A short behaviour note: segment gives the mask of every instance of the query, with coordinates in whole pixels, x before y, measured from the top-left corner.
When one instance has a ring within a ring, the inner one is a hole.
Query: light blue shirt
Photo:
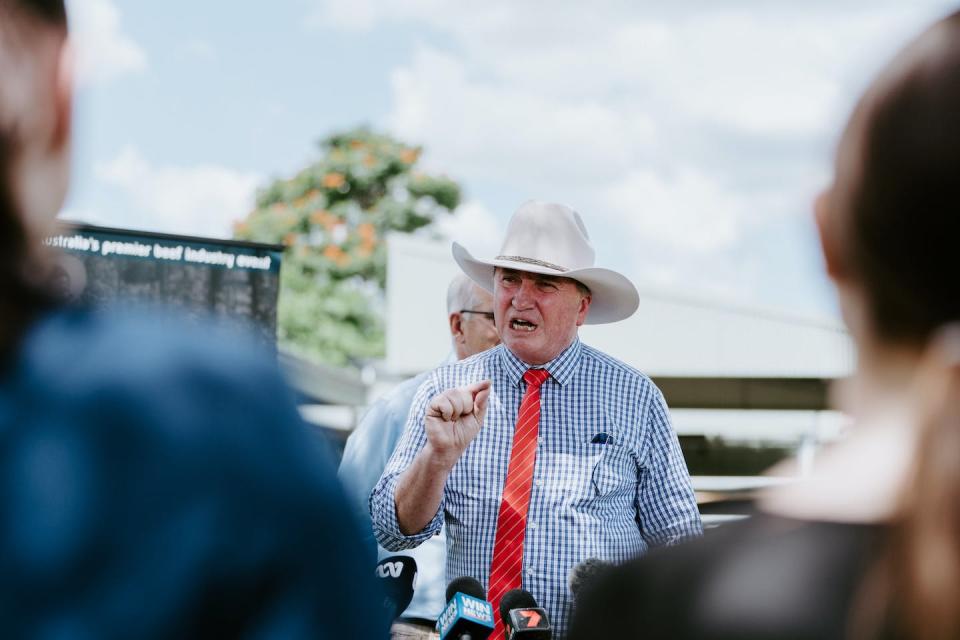
[[[338,474],[350,500],[363,522],[370,523],[369,497],[404,430],[412,401],[419,386],[428,378],[428,372],[405,381],[380,398],[371,406],[347,441]],[[436,620],[444,606],[446,538],[441,528],[437,535],[431,537],[417,548],[401,553],[416,560],[418,572],[413,599],[402,615]],[[379,559],[395,554],[377,545],[368,526],[368,544],[376,545]]]
[[[551,375],[542,385],[538,446],[523,551],[522,584],[547,612],[559,638],[566,633],[572,599],[568,589],[568,574],[577,563],[593,558],[619,563],[645,552],[652,545],[670,544],[703,532],[686,465],[662,395],[646,375],[576,340],[554,360],[543,366]],[[447,577],[472,576],[488,587],[497,519],[511,450],[516,418],[526,385],[521,379],[528,366],[502,345],[432,372],[416,394],[406,430],[371,497],[374,533],[385,549],[409,549],[432,537],[445,522],[448,538]],[[450,473],[437,514],[421,533],[405,537],[401,532],[396,519],[395,493],[399,477],[426,442],[422,419],[430,399],[442,391],[491,378],[493,385],[483,426]]]

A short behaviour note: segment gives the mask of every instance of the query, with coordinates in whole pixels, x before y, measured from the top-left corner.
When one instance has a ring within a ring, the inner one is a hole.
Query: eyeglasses
[[[461,314],[468,313],[480,315],[487,319],[489,322],[494,323],[495,321],[494,313],[492,312],[476,310],[465,309],[461,309],[460,312]]]

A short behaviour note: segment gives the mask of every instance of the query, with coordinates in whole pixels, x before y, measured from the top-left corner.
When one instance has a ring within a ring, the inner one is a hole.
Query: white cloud
[[[595,100],[559,101],[518,86],[472,81],[463,62],[453,56],[422,46],[409,67],[396,70],[392,77],[394,108],[388,120],[388,127],[402,138],[426,142],[428,163],[480,178],[506,178],[531,186],[559,181],[594,182],[604,180],[610,173],[627,169],[642,150],[651,148],[656,138],[655,124],[640,110],[620,111]]]
[[[602,191],[601,200],[609,214],[627,230],[642,238],[680,250],[701,251],[727,247],[737,241],[741,226],[752,211],[751,203],[725,188],[711,176],[686,169],[677,175],[665,177],[648,171],[631,171],[621,180]]]
[[[136,206],[136,210],[108,223],[117,226],[209,237],[229,237],[232,233],[232,222],[242,218],[253,207],[255,189],[262,180],[260,174],[238,171],[218,165],[170,166],[154,166],[136,148],[126,147],[113,160],[96,166],[96,174],[99,179],[122,190]]]
[[[427,168],[453,173],[479,195],[491,190],[568,202],[584,212],[598,243],[617,247],[613,260],[635,274],[665,285],[696,283],[695,288],[761,299],[778,271],[789,275],[805,254],[763,254],[769,264],[747,259],[761,235],[800,225],[816,190],[828,176],[832,144],[852,103],[871,74],[919,27],[949,5],[943,0],[906,4],[892,0],[795,3],[771,0],[681,0],[671,3],[638,3],[627,0],[557,1],[549,4],[491,0],[480,3],[437,0],[324,0],[317,4],[316,25],[353,31],[387,27],[415,28],[420,43],[409,58],[400,60],[391,73],[392,101],[385,124],[395,135],[424,145]],[[754,291],[744,283],[760,283]]]
[[[451,216],[445,216],[440,218],[437,225],[441,234],[452,241],[456,241],[462,244],[476,256],[494,255],[500,246],[504,231],[497,217],[481,203],[477,201],[469,201],[460,205]]]
[[[599,10],[553,12],[539,20],[524,3],[494,6],[477,15],[455,8],[422,18],[455,35],[456,45],[443,50],[422,46],[412,60],[393,73],[394,106],[389,122],[400,134],[427,136],[430,149],[438,142],[470,150],[461,155],[477,157],[472,138],[481,130],[484,136],[502,130],[520,135],[509,137],[513,145],[544,149],[547,156],[584,130],[592,132],[591,148],[619,145],[605,164],[625,159],[651,140],[634,138],[631,123],[641,121],[645,133],[717,127],[750,134],[775,136],[820,135],[834,122],[854,53],[892,32],[903,20],[904,10],[891,9],[871,15],[847,14],[715,10],[654,19],[637,12],[598,17]],[[511,172],[516,165],[503,162],[502,154],[486,161]],[[390,16],[391,2],[380,10]],[[826,36],[824,22],[832,23]]]
[[[122,29],[120,12],[111,0],[67,0],[70,15],[72,39],[76,48],[78,80],[81,86],[107,82],[125,74],[144,71],[147,66],[147,57],[143,48]]]
[[[420,17],[431,14],[433,10],[446,10],[443,0],[320,0],[306,18],[306,26],[313,28],[332,28],[350,31],[367,31],[383,21],[403,18]]]

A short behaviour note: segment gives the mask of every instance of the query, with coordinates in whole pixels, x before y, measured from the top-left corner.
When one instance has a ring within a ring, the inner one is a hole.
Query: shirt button
[[[538,435],[537,441],[538,445],[543,445],[543,437],[539,437]]]
[[[533,568],[528,568],[527,570],[527,574],[528,576],[532,576],[534,575],[534,571]]]
[[[535,529],[537,528],[537,524],[535,521],[531,521],[530,523],[529,521],[529,526],[531,529]]]
[[[535,485],[538,487],[542,487],[543,485],[543,481],[540,479],[536,479],[535,481]]]

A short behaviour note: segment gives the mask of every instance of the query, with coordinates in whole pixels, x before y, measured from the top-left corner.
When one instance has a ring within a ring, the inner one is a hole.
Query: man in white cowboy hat
[[[381,545],[392,550],[411,548],[436,534],[445,520],[448,539],[447,577],[472,576],[485,585],[497,619],[495,634],[503,634],[498,602],[509,589],[525,588],[549,614],[557,637],[564,635],[572,606],[567,579],[572,567],[591,558],[619,563],[656,545],[668,544],[702,533],[701,523],[686,467],[661,393],[644,374],[580,342],[576,331],[581,324],[615,322],[629,317],[640,305],[637,291],[627,278],[610,270],[594,267],[594,252],[580,216],[567,206],[533,201],[522,205],[512,217],[499,256],[481,261],[455,242],[452,254],[464,272],[494,295],[495,321],[503,344],[466,360],[437,369],[417,391],[403,436],[370,498],[374,530]]]

